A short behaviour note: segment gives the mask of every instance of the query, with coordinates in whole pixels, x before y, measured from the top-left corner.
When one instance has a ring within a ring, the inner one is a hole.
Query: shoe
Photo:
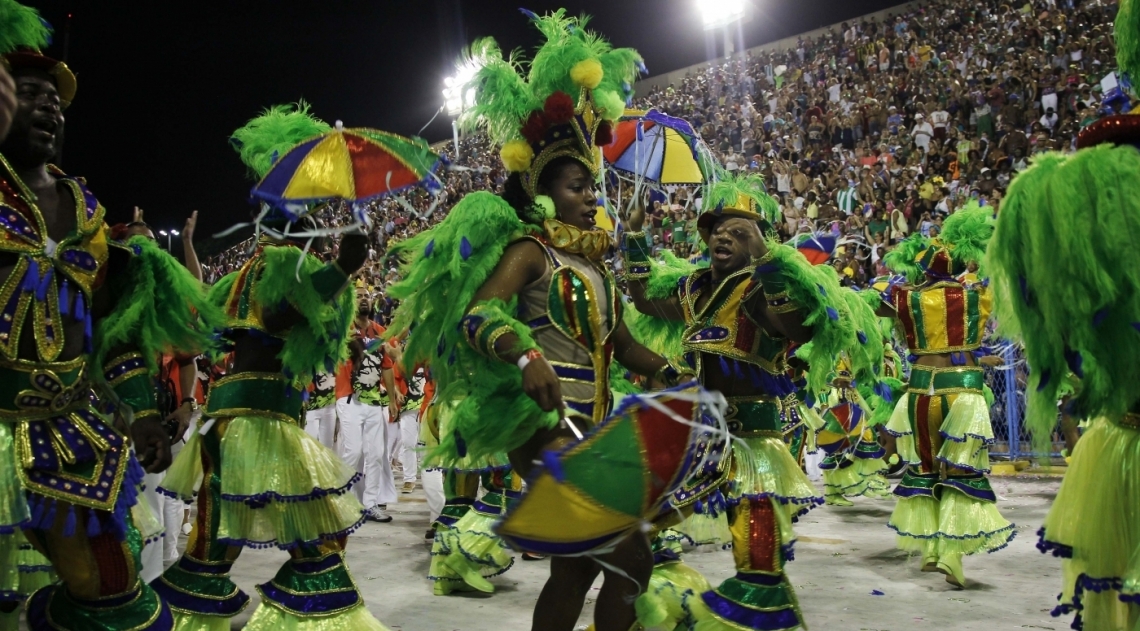
[[[413,481],[409,481],[404,483],[401,491],[404,494],[409,494],[413,492],[416,487],[416,483]]]
[[[187,535],[191,534],[193,526],[190,522],[187,522],[182,524],[181,530],[183,534]]]
[[[542,555],[529,552],[523,552],[521,556],[524,561],[540,561],[546,559],[546,555]]]
[[[429,544],[433,544],[435,539],[436,531],[434,528],[429,528],[424,535],[424,539],[425,543]]]
[[[459,575],[468,586],[478,591],[485,593],[493,593],[495,589],[493,584],[481,575],[477,567],[466,560],[464,557],[452,554],[445,558],[444,563],[447,567]]]
[[[960,555],[955,555],[947,557],[941,557],[937,565],[938,571],[944,573],[946,582],[959,589],[966,589],[966,583]]]
[[[852,502],[841,495],[827,495],[824,502],[828,505],[839,506],[854,506],[853,502]]]
[[[393,521],[393,517],[386,511],[386,506],[381,506],[377,505],[366,511],[365,518],[368,521],[373,521],[381,523],[389,523]]]

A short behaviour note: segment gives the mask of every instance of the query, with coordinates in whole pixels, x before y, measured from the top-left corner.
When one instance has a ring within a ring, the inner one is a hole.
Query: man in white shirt
[[[1051,134],[1058,121],[1058,117],[1053,108],[1047,108],[1044,115],[1039,120],[1042,126],[1046,128]]]
[[[937,110],[931,113],[930,118],[930,123],[933,128],[933,137],[944,141],[947,136],[947,128],[950,118],[949,113],[940,106]]]
[[[928,151],[930,141],[933,136],[933,128],[930,123],[926,122],[923,114],[920,113],[915,116],[916,123],[911,133],[916,145],[925,153]]]

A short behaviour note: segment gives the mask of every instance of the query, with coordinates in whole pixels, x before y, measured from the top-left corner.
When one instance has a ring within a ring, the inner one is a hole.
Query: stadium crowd
[[[859,285],[884,272],[882,255],[910,233],[937,234],[943,219],[972,198],[998,210],[1008,183],[1038,153],[1049,150],[1072,151],[1078,130],[1105,114],[1128,106],[1125,98],[1105,101],[1101,82],[1115,67],[1111,27],[1117,4],[1098,0],[1032,0],[1019,7],[996,0],[935,0],[882,18],[846,22],[818,37],[799,38],[793,48],[756,52],[687,73],[682,80],[639,97],[634,105],[689,119],[717,160],[728,170],[758,173],[781,205],[785,221],[778,228],[782,238],[817,230],[834,232],[841,244],[833,263],[848,283]],[[438,222],[464,194],[477,190],[498,190],[506,175],[486,138],[477,135],[461,140],[459,156],[448,155],[454,168],[438,173],[442,184],[438,199],[423,190],[373,204],[373,250],[360,283],[378,297],[396,272],[387,257],[388,246]],[[671,188],[652,203],[650,227],[656,247],[685,257],[697,253],[696,216],[698,190]],[[207,260],[207,280],[237,269],[249,249],[248,241]],[[622,205],[617,188],[609,186],[608,197]]]

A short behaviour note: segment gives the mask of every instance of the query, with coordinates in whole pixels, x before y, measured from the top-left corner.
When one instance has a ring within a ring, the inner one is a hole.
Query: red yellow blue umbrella
[[[528,483],[528,491],[518,503],[510,506],[504,519],[496,528],[499,535],[515,549],[545,554],[585,554],[608,546],[659,515],[663,506],[687,480],[710,465],[715,469],[724,450],[710,449],[710,444],[717,441],[717,419],[701,412],[709,410],[700,401],[709,396],[698,385],[690,385],[650,395],[630,395],[619,409],[580,441],[559,451],[544,453],[543,464]]]
[[[442,160],[424,141],[369,128],[343,128],[339,125],[331,131],[299,143],[282,156],[250,193],[255,198],[284,209],[291,205],[339,199],[351,202],[360,202],[421,184],[434,185],[434,171]]]
[[[702,159],[696,132],[687,121],[652,110],[642,112],[629,110],[616,126],[613,142],[603,147],[603,153],[607,162],[616,170],[660,184],[699,184],[704,181],[707,166]]]

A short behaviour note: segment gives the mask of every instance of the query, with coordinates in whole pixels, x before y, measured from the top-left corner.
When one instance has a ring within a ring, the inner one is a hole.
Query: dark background
[[[306,98],[317,115],[331,123],[340,118],[348,126],[369,126],[414,136],[442,105],[443,78],[451,73],[461,48],[477,37],[493,35],[504,50],[535,47],[539,36],[518,9],[520,5],[539,13],[565,6],[573,13],[583,11],[595,16],[590,25],[617,45],[638,48],[652,76],[706,60],[708,45],[695,0],[596,0],[577,4],[543,0],[231,0],[227,1],[25,0],[55,26],[55,39],[46,53],[66,59],[78,76],[78,96],[68,111],[62,169],[85,177],[108,211],[108,223],[129,220],[131,206],[142,207],[155,230],[181,227],[192,208],[201,210],[196,242],[208,252],[218,246],[208,236],[250,216],[244,167],[227,144],[228,134],[268,105]],[[750,47],[896,5],[900,0],[750,0],[749,19],[743,26],[744,46]],[[450,120],[443,113],[421,134],[431,142],[450,137]]]

